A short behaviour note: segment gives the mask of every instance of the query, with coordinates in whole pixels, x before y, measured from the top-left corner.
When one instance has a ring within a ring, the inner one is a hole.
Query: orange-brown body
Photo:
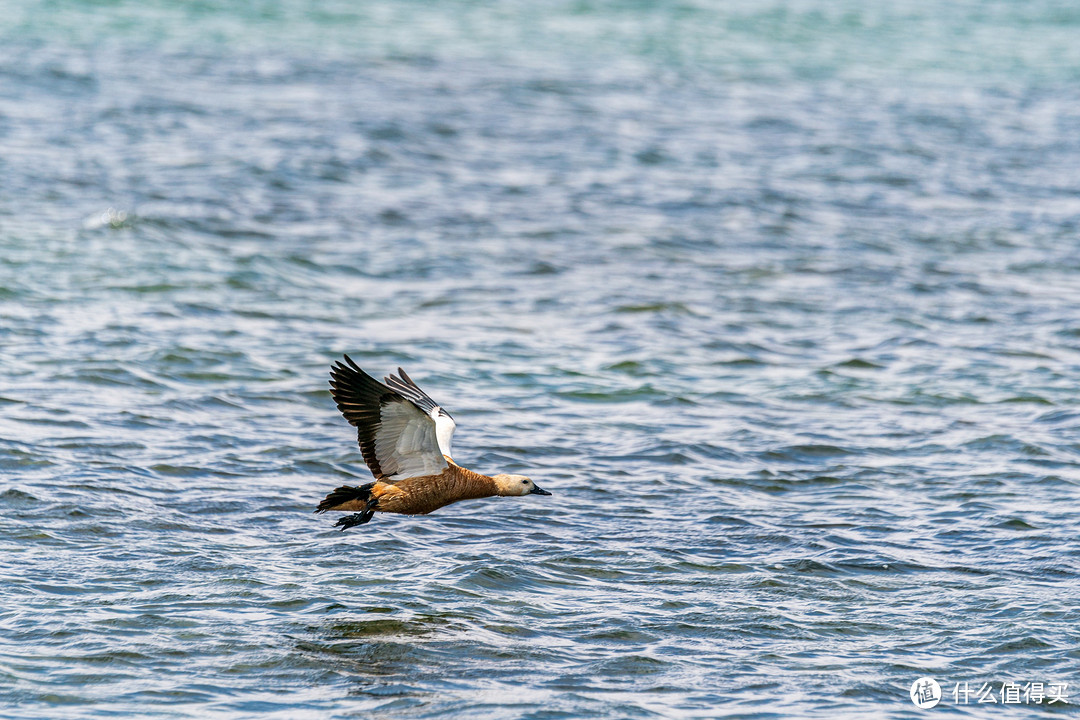
[[[441,474],[404,479],[392,484],[377,480],[370,491],[370,498],[377,500],[373,510],[410,515],[427,514],[457,501],[495,496],[499,494],[496,482],[493,478],[472,471],[450,462]],[[363,511],[368,505],[369,500],[357,498],[324,509],[336,511]]]

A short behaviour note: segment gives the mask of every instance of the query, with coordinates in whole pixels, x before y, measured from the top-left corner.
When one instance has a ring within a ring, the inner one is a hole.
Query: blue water
[[[763,3],[258,1],[229,3],[9,1],[0,10],[0,716],[7,718],[838,718],[1066,714],[1080,702],[1080,242],[1080,13],[1068,2]],[[422,518],[383,516],[343,535],[311,510],[329,489],[371,478],[327,391],[328,368],[345,351],[376,376],[402,366],[457,419],[456,460],[480,472],[525,472],[554,496],[463,502]],[[1004,683],[1069,683],[1067,704],[975,705],[975,690]],[[929,675],[947,695],[935,711],[915,708],[908,688]],[[970,683],[972,704],[954,702],[953,687]]]

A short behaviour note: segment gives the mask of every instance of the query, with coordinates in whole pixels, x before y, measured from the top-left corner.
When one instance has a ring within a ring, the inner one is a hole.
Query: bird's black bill
[[[535,486],[530,490],[529,494],[535,494],[549,496],[553,494],[549,492],[542,489],[537,486]]]

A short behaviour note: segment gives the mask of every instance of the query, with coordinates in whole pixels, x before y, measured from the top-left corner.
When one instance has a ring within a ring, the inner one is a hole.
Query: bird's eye
[[[523,485],[527,485],[528,483],[528,481],[527,480],[523,480],[522,483]]]

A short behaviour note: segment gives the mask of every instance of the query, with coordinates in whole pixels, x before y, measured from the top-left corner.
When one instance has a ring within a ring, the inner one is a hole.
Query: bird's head
[[[530,494],[547,495],[551,495],[551,493],[541,489],[529,478],[522,475],[504,474],[500,474],[493,477],[497,487],[498,495],[503,496],[522,496]]]

